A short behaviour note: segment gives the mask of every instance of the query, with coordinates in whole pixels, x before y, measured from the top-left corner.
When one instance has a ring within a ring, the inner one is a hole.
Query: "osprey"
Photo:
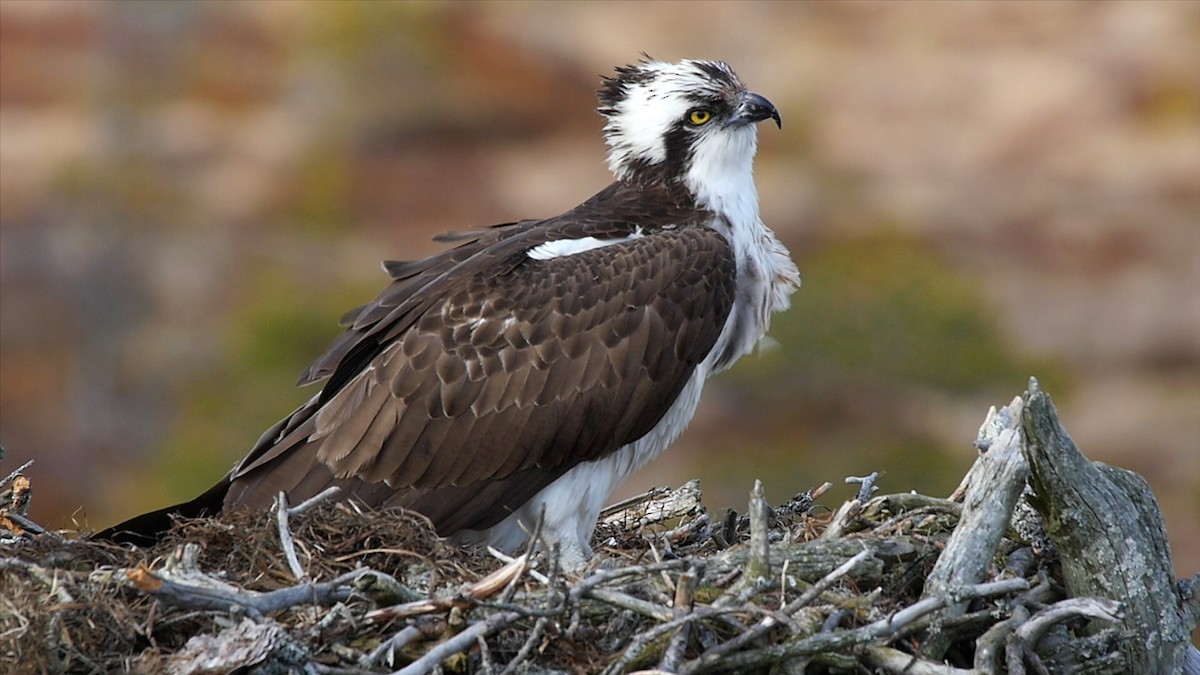
[[[617,180],[591,198],[557,217],[504,224],[443,238],[457,246],[422,260],[383,263],[392,281],[372,302],[345,315],[346,329],[300,379],[300,385],[327,380],[320,393],[264,433],[253,449],[219,484],[193,501],[141,516],[101,533],[117,540],[144,541],[166,527],[169,514],[197,515],[225,509],[264,509],[281,490],[295,503],[332,486],[369,507],[401,506],[428,516],[441,535],[511,551],[526,542],[540,517],[547,541],[559,543],[565,565],[580,567],[591,555],[589,541],[601,507],[625,478],[656,456],[679,435],[695,412],[705,380],[753,349],[767,331],[771,313],[785,309],[801,280],[788,252],[761,220],[752,169],[760,120],[782,121],[768,99],[747,90],[733,70],[721,61],[644,62],[618,68],[598,89],[609,167]]]

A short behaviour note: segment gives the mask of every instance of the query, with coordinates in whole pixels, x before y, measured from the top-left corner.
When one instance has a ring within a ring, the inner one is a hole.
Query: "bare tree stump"
[[[1165,530],[1157,502],[1147,483],[1138,474],[1088,460],[1077,448],[1060,423],[1050,397],[1031,379],[1022,417],[1035,508],[1045,519],[1046,533],[1057,548],[1069,597],[1104,597],[1122,603],[1123,673],[1182,673],[1195,620],[1194,598],[1183,598],[1176,590]]]

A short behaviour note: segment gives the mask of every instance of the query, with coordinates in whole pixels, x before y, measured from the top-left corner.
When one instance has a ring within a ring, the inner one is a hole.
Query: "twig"
[[[976,647],[974,661],[975,669],[990,673],[999,672],[999,655],[1004,653],[1008,638],[1016,628],[1028,620],[1030,613],[1024,605],[1017,605],[1013,609],[1009,618],[995,624],[976,640]]]
[[[60,604],[74,604],[75,600],[62,584],[57,581],[58,570],[54,572],[53,578],[47,569],[36,564],[17,558],[6,557],[0,559],[0,569],[7,568],[16,568],[25,570],[32,577],[47,587],[55,596]]]
[[[559,559],[556,548],[550,559],[550,573],[547,586],[547,593],[550,597],[542,613],[536,620],[532,629],[516,655],[510,660],[500,675],[509,675],[516,672],[522,663],[526,661],[539,642],[547,624],[552,616],[560,616],[568,609],[565,595],[560,593],[560,568],[558,563]],[[509,587],[502,599],[506,601],[510,599],[509,590],[515,590],[515,580]],[[531,555],[533,551],[532,539],[527,555]],[[535,533],[535,539],[541,534]],[[538,530],[540,533],[540,521]]]
[[[762,482],[756,479],[749,501],[750,535],[750,555],[746,564],[746,574],[743,578],[757,584],[761,580],[765,581],[770,577],[769,548],[768,536],[769,532],[769,518],[770,510],[765,498]]]
[[[487,641],[483,636],[479,636],[476,641],[480,657],[480,667],[479,672],[483,675],[492,675],[495,671],[495,667]]]
[[[756,614],[765,614],[770,612],[754,606],[724,608],[696,607],[692,612],[653,627],[636,635],[627,647],[620,658],[610,662],[603,672],[607,675],[611,675],[624,672],[625,668],[637,658],[647,645],[665,634],[677,629],[684,624],[710,618],[715,618],[731,614],[751,613]],[[686,663],[678,672],[683,673],[688,672]]]
[[[349,585],[355,578],[370,570],[356,570],[328,582],[303,584],[264,593],[245,591],[234,593],[215,588],[185,585],[158,575],[143,567],[126,571],[126,577],[136,588],[170,604],[189,608],[227,611],[232,606],[240,607],[257,616],[268,614],[302,604],[329,605],[349,599],[355,593]]]
[[[858,645],[892,635],[906,624],[925,614],[938,610],[950,603],[975,598],[990,597],[1028,589],[1030,585],[1023,579],[1011,579],[957,589],[952,598],[937,597],[924,600],[887,618],[857,629],[818,634],[802,639],[732,654],[705,654],[683,665],[680,670],[681,675],[719,670],[742,672],[791,658],[827,652],[841,652]]]
[[[446,658],[470,648],[479,638],[491,635],[522,619],[522,615],[516,612],[501,612],[488,617],[471,625],[458,634],[435,646],[420,658],[399,671],[394,675],[427,675],[437,669]]]
[[[893,648],[869,645],[862,648],[862,654],[868,666],[882,669],[888,672],[906,675],[980,675],[979,671],[962,669],[921,659],[905,652]]]
[[[542,535],[545,519],[545,504],[539,511],[539,516],[534,529],[527,544],[525,553],[517,558],[521,562],[517,572],[513,574],[500,596],[500,602],[510,602],[516,591],[517,585],[526,570],[532,567],[531,562],[536,553],[539,543],[544,545]],[[547,556],[551,559],[552,567],[559,558],[556,551],[547,551]]]
[[[1014,630],[1012,638],[1026,644],[1032,649],[1053,624],[1075,617],[1082,616],[1112,622],[1119,622],[1123,615],[1121,603],[1112,600],[1096,598],[1069,598],[1039,611],[1023,624]]]
[[[808,604],[871,555],[871,550],[864,549],[821,579],[798,598],[782,608],[780,613],[788,617]],[[767,633],[779,623],[771,616],[764,618],[753,628],[707,650],[701,657],[716,658],[723,654],[727,654],[737,650],[767,634]]]
[[[360,658],[359,665],[364,668],[371,668],[373,673],[376,667],[380,665],[391,667],[394,663],[394,655],[412,643],[425,640],[435,640],[442,635],[446,627],[446,621],[444,617],[418,617],[412,623],[393,635],[374,649],[371,653]]]
[[[673,611],[675,618],[680,618],[692,613],[694,609],[695,590],[698,580],[703,573],[704,563],[698,560],[690,566],[687,572],[681,575],[676,585],[676,592],[674,600]],[[677,669],[684,656],[689,637],[690,622],[684,622],[678,629],[671,639],[659,664],[659,669],[665,672],[674,673]]]
[[[449,596],[416,600],[373,610],[365,614],[368,620],[377,622],[450,610],[468,608],[492,597],[501,592],[513,577],[519,577],[527,566],[528,554],[524,554],[502,567],[473,583],[462,587],[457,594]]]
[[[4,479],[0,480],[0,489],[5,487],[32,465],[35,463],[35,460],[30,459],[10,473]]]
[[[620,568],[597,570],[574,585],[571,589],[570,594],[572,598],[579,598],[587,596],[598,586],[624,577],[633,576],[642,577],[665,570],[674,570],[685,566],[689,561],[682,559],[675,559],[641,565],[636,565]]]
[[[617,591],[609,589],[593,589],[584,594],[590,598],[617,607],[635,612],[659,621],[666,621],[671,620],[673,614],[669,608]]]
[[[652,525],[687,516],[701,509],[701,492],[699,480],[692,480],[676,489],[657,487],[643,493],[606,507],[601,511],[600,520],[602,525],[618,528],[625,532],[631,532]]]
[[[726,607],[745,604],[751,598],[768,589],[771,585],[771,577],[769,539],[770,511],[765,498],[761,481],[757,479],[750,495],[749,506],[750,536],[748,544],[749,554],[746,559],[743,574],[715,600],[710,604],[714,607]]]
[[[321,503],[336,496],[341,493],[342,489],[338,486],[332,486],[288,509],[288,516],[297,516],[307,511]]]
[[[40,535],[49,533],[46,529],[30,519],[26,516],[15,512],[9,512],[5,513],[0,513],[0,519],[6,518],[24,530],[34,534]]]
[[[643,535],[643,539],[649,541],[662,540],[669,543],[677,543],[684,542],[704,531],[709,526],[709,517],[707,513],[702,513],[691,520],[687,521],[676,527],[661,533],[648,533]]]
[[[384,641],[361,660],[360,665],[364,667],[369,667],[375,665],[384,665],[390,667],[393,663],[395,653],[414,642],[425,638],[424,632],[414,624],[404,628]]]
[[[843,481],[847,484],[860,484],[859,491],[855,500],[864,505],[878,489],[875,484],[880,477],[880,472],[873,472],[865,477],[847,476]]]
[[[856,520],[862,512],[864,504],[856,499],[844,502],[835,513],[825,530],[819,537],[820,540],[829,541],[839,539],[850,531],[850,527]]]
[[[864,628],[875,630],[880,636],[891,633],[921,616],[955,603],[983,597],[990,597],[1030,589],[1030,584],[1024,579],[1017,578],[974,585],[950,590],[942,595],[926,598],[886,618],[871,624]]]
[[[323,583],[307,583],[263,593],[241,589],[200,572],[197,563],[199,548],[196,544],[186,544],[181,553],[169,557],[162,570],[156,572],[142,566],[124,572],[125,579],[136,588],[166,603],[189,608],[227,611],[232,607],[240,607],[255,617],[303,604],[329,605],[345,601],[354,595],[353,584],[360,576],[374,572],[368,568],[360,568]]]
[[[530,577],[543,584],[548,585],[550,581],[546,575],[533,568],[535,563],[531,562],[525,571]],[[490,546],[485,549],[489,554],[502,562],[511,563],[518,561],[516,557],[510,556]]]
[[[820,632],[825,633],[833,632],[850,613],[848,609],[837,608],[827,616],[822,624]]]
[[[516,672],[522,663],[526,661],[540,640],[546,625],[549,621],[549,617],[542,616],[537,618],[532,629],[516,655],[509,662],[501,672],[500,675],[509,675]]]
[[[290,514],[287,504],[286,492],[280,491],[275,501],[275,506],[277,525],[281,545],[289,567],[294,578],[298,581],[307,581],[308,576],[299,562],[294,541],[290,531],[288,515]]]
[[[863,561],[872,556],[872,552],[868,549],[864,549],[814,584],[799,597],[783,607],[780,611],[786,615],[790,615],[809,604],[840,579],[848,574]]]

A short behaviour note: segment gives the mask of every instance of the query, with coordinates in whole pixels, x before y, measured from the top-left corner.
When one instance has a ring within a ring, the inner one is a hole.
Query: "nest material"
[[[992,411],[981,435],[985,452],[954,500],[904,494],[871,497],[875,475],[864,479],[860,496],[833,512],[817,503],[826,486],[769,509],[757,484],[746,516],[730,513],[714,521],[701,506],[698,484],[648,493],[603,513],[595,538],[596,560],[579,574],[560,571],[553,551],[538,550],[515,558],[446,544],[421,517],[408,512],[362,512],[337,501],[181,522],[154,549],[138,549],[22,528],[23,513],[5,509],[7,536],[0,548],[0,672],[347,673],[652,672],[823,673],[887,672],[944,675],[978,672],[1124,673],[1133,635],[1120,626],[1121,604],[1107,598],[1069,597],[1063,569],[1069,559],[1041,534],[1035,551],[1026,532],[1045,532],[1038,521],[1009,527],[1028,470],[998,446],[1025,447],[1013,432],[1022,416],[1019,398],[1013,410]]]

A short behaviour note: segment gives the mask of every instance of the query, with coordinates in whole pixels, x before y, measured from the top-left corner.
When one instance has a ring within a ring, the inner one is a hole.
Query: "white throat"
[[[540,492],[501,523],[483,531],[465,531],[455,536],[463,543],[488,543],[510,551],[521,545],[544,513],[543,536],[560,544],[563,564],[567,569],[581,569],[591,555],[589,541],[599,513],[611,494],[629,475],[658,455],[684,430],[696,410],[704,380],[754,349],[767,332],[771,312],[787,309],[790,294],[801,284],[798,272],[787,251],[761,219],[752,168],[756,146],[756,130],[751,126],[714,134],[698,144],[684,183],[701,205],[716,215],[709,225],[723,234],[734,248],[738,273],[738,285],[733,308],[715,345],[661,421],[647,435],[600,460],[580,464]],[[547,259],[614,243],[591,239],[574,242],[548,242],[528,252],[531,258]]]
[[[733,223],[759,221],[758,197],[753,178],[753,163],[757,146],[757,128],[751,124],[731,131],[720,130],[705,137],[695,148],[690,167],[684,179],[685,185],[696,198],[699,204],[717,213],[726,215]]]
[[[753,162],[757,145],[757,129],[752,124],[735,130],[711,135],[697,145],[684,182],[699,203],[715,214],[712,226],[728,238],[734,250],[738,272],[738,289],[733,309],[713,351],[722,359],[712,363],[712,372],[723,370],[739,357],[751,352],[768,331],[771,313],[786,309],[790,305],[789,297],[800,285],[799,273],[787,250],[761,219],[757,191],[753,178]]]

